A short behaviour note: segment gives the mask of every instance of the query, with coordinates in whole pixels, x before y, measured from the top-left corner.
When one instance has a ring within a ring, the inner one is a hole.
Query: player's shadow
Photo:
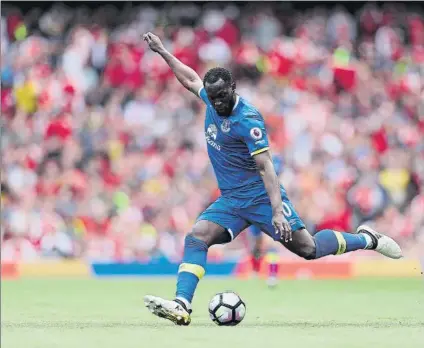
[[[378,321],[350,322],[326,321],[273,321],[259,320],[256,322],[244,322],[237,326],[237,328],[297,328],[301,329],[314,328],[365,328],[380,329],[413,328],[424,328],[424,322],[420,321],[397,320],[395,319],[383,319]],[[133,328],[146,328],[159,329],[165,326],[175,326],[171,323],[158,322],[126,321],[117,321],[97,320],[95,321],[30,321],[26,322],[8,321],[3,321],[1,325],[2,329],[49,329],[47,328],[70,330],[114,328],[118,329]],[[191,324],[189,328],[194,327],[216,327],[216,325],[208,321],[199,321]]]

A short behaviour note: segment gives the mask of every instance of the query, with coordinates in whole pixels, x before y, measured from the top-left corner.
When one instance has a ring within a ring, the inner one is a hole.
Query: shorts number
[[[289,205],[285,202],[283,202],[283,212],[286,217],[290,217],[292,213],[292,211]]]

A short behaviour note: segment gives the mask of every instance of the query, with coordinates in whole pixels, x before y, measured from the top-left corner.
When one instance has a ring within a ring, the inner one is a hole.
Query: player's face
[[[218,81],[212,84],[206,83],[205,85],[205,89],[209,99],[215,109],[220,116],[229,116],[231,113],[234,106],[235,100],[235,94],[234,87],[225,82],[221,78]]]

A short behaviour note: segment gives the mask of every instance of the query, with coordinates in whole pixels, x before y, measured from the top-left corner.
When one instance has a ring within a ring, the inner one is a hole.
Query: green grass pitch
[[[269,289],[262,280],[205,279],[201,282],[195,297],[192,324],[188,327],[179,327],[153,316],[144,308],[142,298],[145,293],[171,297],[174,292],[174,279],[136,279],[30,279],[2,282],[2,344],[2,348],[169,348],[214,348],[218,347],[255,348],[291,347],[298,348],[362,348],[366,347],[397,348],[416,348],[424,346],[424,279],[369,279],[330,281],[282,281],[276,289]],[[208,302],[215,292],[234,289],[246,301],[247,313],[245,320],[238,327],[218,327],[210,321],[207,310]]]

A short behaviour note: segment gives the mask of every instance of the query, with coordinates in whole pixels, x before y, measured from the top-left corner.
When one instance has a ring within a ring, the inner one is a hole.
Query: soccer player
[[[150,48],[164,59],[182,85],[201,99],[206,104],[206,113],[204,130],[210,160],[213,166],[220,190],[222,195],[200,215],[192,229],[185,239],[183,260],[179,268],[175,299],[169,300],[149,295],[144,298],[145,305],[156,316],[167,319],[178,325],[190,325],[191,304],[198,282],[204,275],[208,248],[215,244],[228,243],[237,237],[239,233],[249,226],[254,225],[297,255],[307,260],[314,260],[330,255],[339,255],[357,250],[374,250],[390,258],[397,259],[402,257],[401,249],[394,240],[364,225],[358,227],[355,234],[327,229],[320,231],[313,236],[308,232],[289,199],[285,190],[279,183],[271,157],[264,120],[259,111],[236,93],[236,85],[229,71],[219,67],[209,70],[202,81],[196,72],[181,62],[165,49],[159,37],[149,32],[142,36]]]

